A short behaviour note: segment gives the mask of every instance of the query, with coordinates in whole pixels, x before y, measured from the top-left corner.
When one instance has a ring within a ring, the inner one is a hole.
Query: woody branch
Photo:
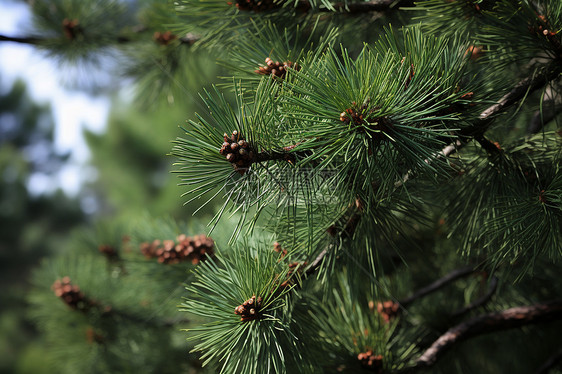
[[[450,329],[438,338],[416,361],[414,366],[409,369],[414,369],[432,366],[451,348],[460,342],[476,336],[498,331],[521,327],[528,325],[547,322],[562,319],[562,299],[550,302],[528,306],[523,306],[511,308],[503,311],[481,315],[465,321]]]

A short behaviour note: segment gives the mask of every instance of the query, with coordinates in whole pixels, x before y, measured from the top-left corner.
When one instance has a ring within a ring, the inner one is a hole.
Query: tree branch
[[[309,276],[313,274],[317,271],[326,255],[330,249],[331,245],[327,248],[323,249],[315,259],[305,271],[305,276]]]
[[[483,135],[481,134],[477,134],[474,138],[480,145],[482,148],[488,152],[488,154],[494,154],[496,153],[501,149],[493,143]]]
[[[524,79],[519,82],[495,104],[489,107],[480,114],[476,123],[472,126],[460,131],[458,134],[464,137],[470,137],[465,141],[469,141],[474,137],[483,135],[491,125],[494,116],[508,109],[529,94],[537,90],[557,78],[562,74],[562,65],[557,59],[555,62],[545,68],[543,72],[537,76],[533,75]],[[438,158],[442,155],[448,156],[454,153],[463,146],[467,142],[461,142],[458,140],[448,145],[435,156]],[[404,183],[408,178],[407,174],[403,179]]]
[[[544,70],[537,75],[534,74],[520,81],[506,94],[495,104],[483,111],[479,116],[477,123],[471,127],[461,131],[461,135],[468,135],[483,134],[490,126],[494,116],[506,110],[529,94],[537,90],[547,84],[551,81],[559,77],[562,72],[562,64],[556,59],[552,64],[548,65]]]
[[[46,40],[46,39],[35,37],[27,36],[29,37],[15,37],[3,35],[0,35],[0,42],[5,41],[23,44],[37,45],[40,44]]]
[[[20,37],[1,35],[0,33],[0,42],[11,42],[23,44],[35,45],[48,44],[49,41],[54,40],[53,38],[49,38],[29,36]],[[181,44],[186,45],[192,45],[201,38],[196,35],[190,33],[176,39],[179,40]],[[118,44],[123,44],[130,43],[136,40],[126,36],[118,35],[115,38],[115,42]],[[139,33],[145,31],[145,28],[139,27],[135,29],[135,33]]]
[[[492,297],[497,289],[498,283],[498,278],[495,276],[493,276],[490,281],[488,289],[486,293],[476,300],[468,305],[460,309],[453,313],[453,317],[457,318],[462,316],[470,311],[483,305],[489,301]]]
[[[413,2],[410,0],[370,0],[372,1],[350,3],[346,4],[342,2],[335,3],[334,8],[338,11],[349,13],[364,13],[376,11],[380,12],[388,10],[392,8],[407,5],[412,5]]]
[[[464,267],[466,268],[457,269],[449,273],[443,277],[435,281],[429,285],[420,289],[410,296],[403,300],[399,301],[399,302],[403,308],[417,299],[427,295],[436,291],[442,288],[448,284],[456,280],[469,275],[474,272],[474,267]]]
[[[415,366],[410,368],[411,369],[433,366],[453,345],[469,338],[497,331],[520,327],[525,325],[548,322],[554,320],[562,319],[562,300],[559,300],[530,306],[515,307],[499,312],[485,314],[468,320],[450,329],[436,340],[416,361]]]

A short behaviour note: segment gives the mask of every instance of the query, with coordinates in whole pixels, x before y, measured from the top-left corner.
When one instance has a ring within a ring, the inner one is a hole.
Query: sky
[[[94,97],[82,92],[65,89],[62,84],[61,70],[56,66],[54,61],[46,58],[32,46],[9,42],[0,42],[0,89],[7,90],[16,79],[21,78],[25,81],[28,87],[29,93],[33,100],[39,103],[49,103],[51,107],[56,126],[55,133],[55,146],[58,151],[71,153],[70,163],[57,175],[51,179],[44,175],[34,175],[29,182],[30,192],[37,194],[51,191],[59,187],[72,196],[77,194],[82,183],[95,177],[95,170],[83,167],[89,156],[89,152],[82,133],[85,128],[98,133],[104,131],[110,105],[110,99],[104,96]],[[17,30],[25,29],[25,25],[29,23],[30,15],[25,4],[0,0],[0,34],[12,36],[21,36],[22,32]]]

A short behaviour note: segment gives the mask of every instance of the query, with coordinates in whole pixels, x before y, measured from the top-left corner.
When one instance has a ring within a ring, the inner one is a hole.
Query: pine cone
[[[155,240],[151,243],[145,242],[140,245],[140,249],[142,254],[148,259],[152,258],[157,257],[157,252],[160,248],[161,242],[160,240]]]
[[[87,299],[81,291],[77,285],[72,285],[70,278],[67,275],[60,280],[56,280],[51,287],[57,297],[58,297],[69,306],[74,309],[82,311],[86,311],[95,304]]]
[[[299,71],[300,67],[295,62],[294,67],[292,61],[288,61],[281,63],[278,61],[274,62],[271,58],[267,57],[265,60],[266,66],[261,66],[257,68],[254,72],[261,75],[272,75],[277,78],[284,79],[288,68],[292,68]]]
[[[361,131],[368,131],[374,139],[379,140],[385,139],[384,132],[388,132],[392,125],[388,117],[382,116],[376,117],[372,114],[380,108],[375,107],[368,111],[368,100],[358,108],[356,102],[352,102],[351,107],[346,109],[342,112],[340,114],[339,120],[347,125],[352,124],[356,126]]]
[[[274,0],[236,0],[236,6],[239,10],[246,11],[255,11],[253,12],[267,11],[281,4],[275,4]],[[228,1],[227,4],[232,5],[232,2]]]
[[[377,311],[382,317],[386,323],[388,323],[399,315],[400,312],[398,304],[393,302],[394,301],[386,301],[382,302],[378,302],[377,305]]]
[[[465,56],[470,56],[470,59],[475,61],[479,59],[479,58],[483,56],[484,52],[483,48],[480,46],[476,46],[472,45],[468,47],[465,53]]]
[[[230,137],[225,132],[224,137],[224,142],[218,152],[225,157],[233,166],[236,171],[243,175],[256,160],[256,154],[250,144],[246,141],[244,137],[235,130]]]
[[[176,39],[177,39],[177,36],[173,34],[169,31],[167,31],[163,33],[157,31],[153,34],[153,38],[156,43],[166,46]]]
[[[104,255],[109,259],[112,260],[117,258],[119,256],[118,255],[114,247],[110,245],[103,245],[103,244],[98,247],[99,252],[100,252]]]
[[[73,40],[82,32],[82,30],[77,19],[70,20],[66,18],[62,21],[63,30],[66,37],[68,39],[72,41]]]
[[[361,364],[363,368],[369,369],[374,372],[378,373],[382,373],[383,367],[383,359],[382,355],[374,355],[371,349],[363,353],[359,353],[357,357]]]
[[[288,253],[286,249],[283,249],[279,242],[274,242],[273,247],[274,245],[274,251],[281,254],[281,257],[279,258],[284,258],[287,254]]]
[[[176,241],[170,240],[155,240],[150,244],[146,242],[141,244],[140,249],[147,259],[157,257],[159,263],[168,264],[176,264],[183,261],[189,260],[195,265],[205,258],[205,254],[213,255],[214,241],[210,238],[204,235],[198,235],[191,238],[183,234],[177,237]]]
[[[213,255],[214,242],[211,238],[204,235],[199,235],[192,237],[188,237],[182,234],[176,238],[178,243],[175,247],[176,252],[184,259],[190,260],[194,264],[198,264],[203,258],[204,260],[206,254]]]
[[[249,321],[257,319],[261,316],[259,313],[261,308],[262,298],[260,297],[256,298],[255,294],[249,299],[242,304],[235,308],[235,314],[240,315],[241,317],[241,321]]]

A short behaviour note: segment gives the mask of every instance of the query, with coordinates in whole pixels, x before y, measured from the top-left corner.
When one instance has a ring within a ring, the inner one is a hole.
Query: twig
[[[479,134],[474,137],[474,138],[480,145],[482,148],[488,152],[488,154],[493,154],[497,153],[500,149],[493,143],[485,137],[484,136],[484,135]]]
[[[463,143],[459,140],[456,141],[448,145],[435,155],[435,157],[431,159],[425,159],[424,162],[430,164],[432,160],[436,160],[440,158],[445,157],[445,158],[454,153],[458,150],[463,147],[465,143]],[[409,170],[400,180],[395,183],[395,188],[398,188],[408,181],[412,174],[412,170]]]
[[[546,360],[535,373],[536,374],[547,374],[550,370],[554,368],[554,366],[560,362],[562,362],[562,348],[555,353]]]
[[[483,305],[489,301],[492,297],[497,289],[498,283],[498,278],[495,276],[493,276],[490,281],[487,293],[468,305],[460,309],[453,313],[453,317],[457,318],[462,316],[470,311]]]
[[[435,281],[429,285],[420,289],[410,296],[403,300],[399,301],[399,302],[403,308],[417,299],[427,295],[436,291],[442,288],[448,284],[458,279],[469,275],[474,272],[474,267],[464,267],[466,268],[457,269],[449,273],[443,277]]]
[[[47,43],[55,39],[52,38],[48,38],[29,36],[20,37],[14,36],[8,36],[0,34],[0,42],[11,42],[23,44],[36,45],[49,44]],[[183,44],[188,45],[192,45],[197,42],[200,38],[199,36],[189,33],[177,39]],[[134,39],[121,35],[117,35],[115,38],[116,43],[121,44],[125,44],[134,41]],[[136,33],[140,33],[145,31],[145,28],[138,27],[135,30]]]
[[[313,274],[317,271],[326,255],[332,246],[329,246],[329,247],[322,250],[312,263],[308,267],[305,272],[306,276],[309,276]]]
[[[410,6],[414,5],[414,0],[369,0],[371,1],[350,3],[339,2],[332,4],[333,8],[323,7],[314,10],[320,12],[333,12],[334,9],[339,12],[350,14],[359,14],[373,12],[381,12],[400,7],[401,6]],[[312,7],[310,0],[300,0],[295,8],[305,12],[311,11]]]
[[[526,96],[547,84],[551,81],[559,77],[562,72],[562,64],[557,60],[545,68],[542,72],[537,75],[532,75],[520,81],[506,94],[495,104],[486,109],[480,114],[477,122],[471,127],[460,131],[462,135],[467,135],[484,134],[491,124],[492,120],[495,115],[504,111],[521,100]]]
[[[506,110],[529,94],[533,92],[547,84],[551,81],[559,77],[562,72],[562,64],[557,60],[547,67],[543,73],[537,76],[533,75],[524,79],[517,84],[495,104],[489,107],[480,114],[478,120],[473,126],[463,129],[458,134],[464,137],[467,136],[466,142],[470,141],[472,137],[483,135],[490,126],[493,120],[493,116]],[[450,144],[437,154],[435,158],[439,158],[441,154],[451,155],[462,146],[457,146],[459,139],[454,142]],[[405,182],[408,178],[408,174],[403,179]]]
[[[468,320],[450,329],[438,338],[416,361],[415,365],[411,369],[433,366],[445,353],[449,349],[456,344],[472,337],[485,334],[496,331],[520,327],[525,325],[548,322],[554,320],[562,319],[562,300],[556,300],[551,302],[529,306],[514,307],[503,311],[481,315]]]
[[[46,40],[38,37],[14,37],[10,36],[0,35],[0,41],[5,41],[18,43],[23,44],[27,44],[36,45]]]
[[[408,0],[370,0],[372,1],[350,3],[346,4],[342,2],[334,3],[334,8],[338,11],[349,13],[358,13],[377,12],[385,11],[390,9],[408,4],[411,5],[412,1]]]
[[[361,197],[357,197],[355,203],[350,206],[351,212],[343,217],[344,223],[340,230],[333,225],[329,229],[328,227],[327,233],[332,236],[340,235],[342,237],[352,237],[361,219],[364,206],[364,204],[360,198]],[[331,244],[321,252],[307,269],[304,273],[309,276],[316,272],[320,266],[327,253],[334,250],[334,245]]]

